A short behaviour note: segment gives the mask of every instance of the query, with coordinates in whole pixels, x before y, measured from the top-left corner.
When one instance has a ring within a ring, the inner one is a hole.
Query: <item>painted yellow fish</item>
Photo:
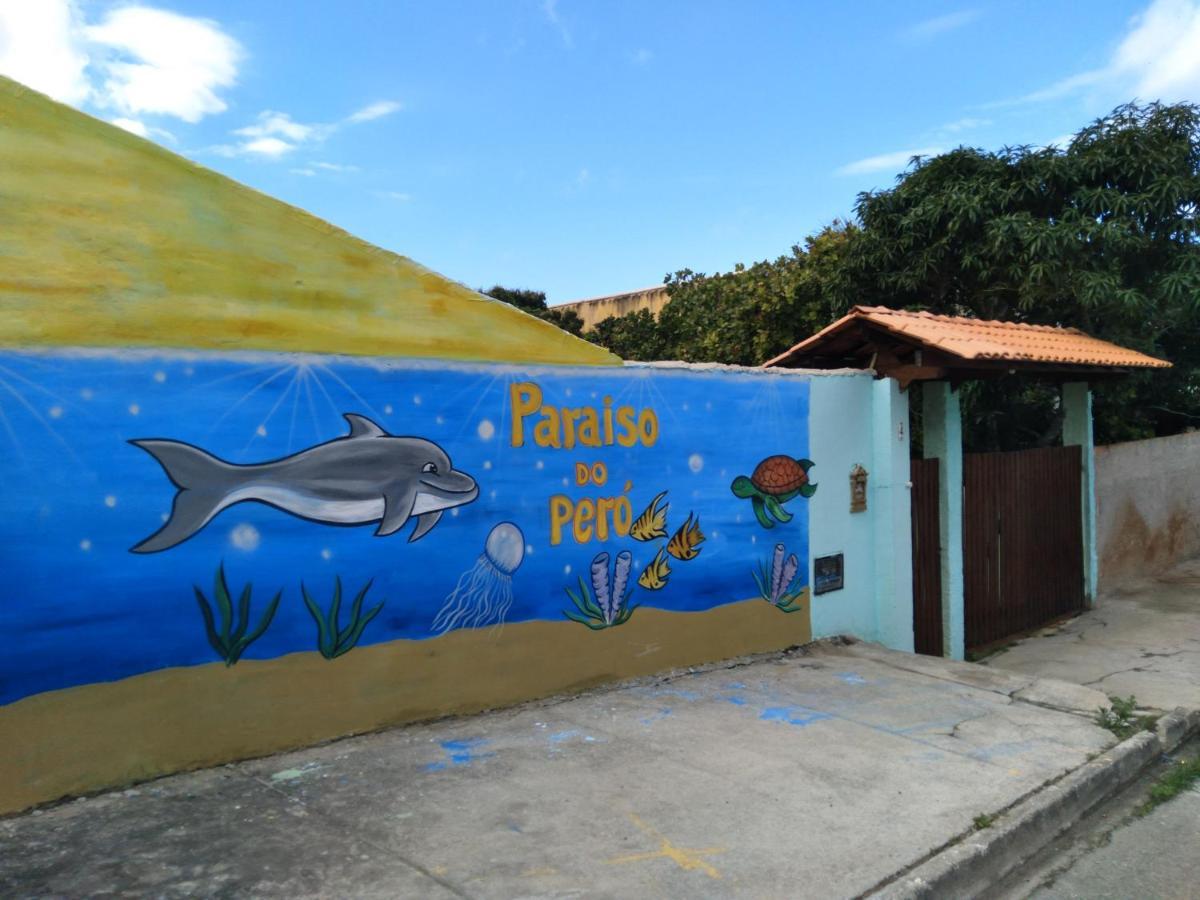
[[[633,523],[629,533],[636,540],[645,542],[666,536],[666,520],[669,504],[663,502],[668,492],[664,491],[657,495]]]
[[[645,589],[653,591],[663,588],[666,584],[671,571],[666,558],[664,548],[660,548],[654,559],[647,565],[638,578],[638,584]]]
[[[689,513],[687,520],[673,535],[667,545],[667,549],[671,556],[682,561],[687,561],[695,558],[700,552],[699,545],[706,539],[700,529],[698,515],[693,522],[693,514]]]

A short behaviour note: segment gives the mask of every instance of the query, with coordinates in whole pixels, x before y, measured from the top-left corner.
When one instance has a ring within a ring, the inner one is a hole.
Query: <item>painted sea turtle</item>
[[[814,464],[811,460],[794,458],[784,455],[774,455],[764,459],[758,464],[750,477],[739,476],[730,484],[733,495],[751,500],[757,520],[765,528],[773,528],[775,523],[772,518],[783,523],[789,522],[793,516],[783,508],[783,504],[797,496],[808,498],[815,493],[817,485],[808,481],[808,471]]]

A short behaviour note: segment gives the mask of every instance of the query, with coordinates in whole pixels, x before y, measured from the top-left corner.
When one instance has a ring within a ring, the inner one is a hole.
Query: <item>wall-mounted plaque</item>
[[[844,557],[842,553],[816,558],[814,565],[814,595],[844,589]]]
[[[867,484],[869,473],[861,464],[856,464],[850,471],[850,494],[851,498],[850,513],[866,512],[867,508]]]

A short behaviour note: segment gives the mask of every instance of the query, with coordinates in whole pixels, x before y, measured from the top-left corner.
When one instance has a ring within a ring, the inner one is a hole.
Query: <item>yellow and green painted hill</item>
[[[88,346],[263,350],[567,364],[617,364],[613,355],[514,308],[482,296],[399,255],[377,248],[303,211],[255,191],[140,138],[0,77],[0,346]]]

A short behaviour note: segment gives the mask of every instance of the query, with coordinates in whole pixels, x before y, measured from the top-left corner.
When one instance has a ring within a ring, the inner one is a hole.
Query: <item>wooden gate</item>
[[[963,462],[964,482],[963,519],[965,643],[968,649],[985,645],[1084,608],[1081,500],[1081,447],[1072,446],[997,453],[964,454]]]
[[[939,459],[914,459],[910,461],[913,559],[913,586],[914,648],[917,653],[938,656],[943,656],[941,564],[939,497]]]

